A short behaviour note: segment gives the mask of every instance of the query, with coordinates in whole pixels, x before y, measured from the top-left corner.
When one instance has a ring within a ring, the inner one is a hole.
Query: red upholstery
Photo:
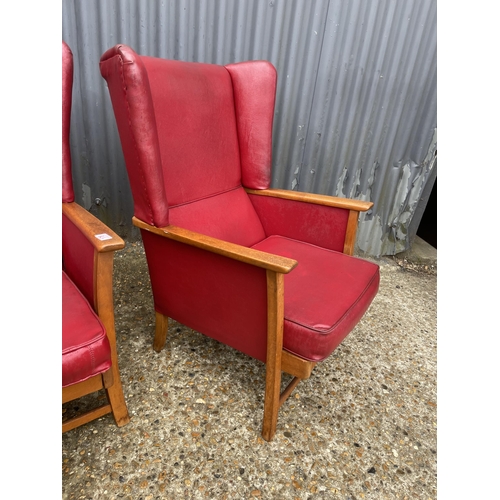
[[[285,349],[301,357],[315,362],[323,360],[328,357],[354,327],[368,308],[377,292],[379,285],[379,267],[373,263],[337,252],[295,240],[278,236],[272,236],[252,247],[257,249],[297,260],[300,264],[290,273],[285,275],[285,316],[283,345]]]
[[[67,44],[63,40],[62,45],[62,202],[74,202],[74,197],[71,164],[71,156],[69,143],[70,125],[70,121],[72,98],[73,68],[73,56]]]
[[[117,359],[113,304],[113,256],[115,251],[124,247],[124,241],[106,225],[74,201],[69,138],[73,77],[73,53],[63,40],[62,77],[63,158],[62,164],[62,403],[65,404],[101,390],[105,390],[105,400],[72,415],[63,415],[62,428],[63,433],[108,414],[112,413],[118,427],[126,425],[130,420],[123,392]],[[105,240],[96,237],[104,233],[109,237]]]
[[[234,95],[236,120],[237,124],[243,185],[253,189],[265,189],[270,188],[271,168],[272,132],[277,75],[274,66],[266,61],[252,61],[227,65],[226,68],[231,76]]]
[[[250,199],[263,226],[266,236],[278,235],[309,243],[340,252],[343,252],[344,240],[348,220],[349,212],[339,208],[320,205],[309,204],[298,201],[270,197],[266,196],[250,195]]]
[[[308,379],[315,362],[326,359],[359,321],[378,291],[380,270],[375,264],[343,254],[353,250],[357,213],[370,207],[370,203],[342,203],[329,197],[299,195],[270,189],[273,116],[277,77],[275,68],[266,61],[249,61],[226,66],[175,61],[137,55],[130,47],[118,45],[103,53],[100,62],[101,74],[107,83],[114,111],[134,200],[135,224],[140,227],[150,274],[156,317],[154,348],[159,352],[166,342],[168,317],[267,363],[262,436],[270,441],[276,431],[278,410],[300,379]],[[281,393],[281,371],[295,377]]]
[[[78,383],[108,370],[111,366],[111,354],[110,345],[103,325],[89,303],[93,298],[93,280],[94,248],[78,228],[63,215],[62,228],[63,235],[62,242],[63,267],[62,276],[62,386],[64,387]],[[62,45],[62,121],[63,127],[62,148],[62,203],[70,203],[74,201],[74,195],[72,181],[71,156],[69,140],[73,77],[73,55],[68,45],[63,40]]]
[[[170,208],[170,223],[177,226],[182,227],[230,242],[246,246],[250,246],[266,237],[261,223],[244,189],[240,187],[229,191],[191,203]]]
[[[63,269],[69,277],[92,305],[94,301],[94,248],[77,226],[63,214],[62,217],[62,243]]]
[[[107,82],[115,114],[133,195],[136,217],[151,225],[162,227],[171,224],[233,243],[295,258],[300,263],[285,279],[285,348],[305,359],[317,361],[326,358],[361,318],[378,289],[378,266],[342,254],[349,211],[329,207],[248,195],[243,187],[262,189],[270,187],[271,170],[272,125],[276,85],[276,71],[269,62],[253,61],[225,66],[175,61],[139,56],[128,46],[118,45],[103,53],[100,63],[101,74]],[[149,267],[156,311],[260,359],[266,357],[266,276],[263,270],[143,231],[142,235]]]
[[[267,314],[266,291],[266,274],[265,270],[157,236],[143,230],[142,235],[148,263],[155,306],[155,310],[209,336],[262,361],[266,361],[266,330]]]
[[[111,367],[111,351],[109,342],[103,325],[85,298],[63,270],[62,275],[62,386],[65,387],[80,382],[105,371]]]
[[[107,51],[102,57],[100,66],[102,75],[106,78],[113,104],[116,119],[119,124],[120,134],[125,161],[130,168],[128,172],[134,203],[134,215],[147,223],[162,227],[168,225],[168,208],[163,178],[163,170],[157,166],[161,164],[155,113],[150,93],[144,89],[149,89],[149,82],[142,59],[131,50],[121,45]]]
[[[223,66],[194,63],[188,64],[181,62],[148,57],[141,57],[148,76],[155,115],[166,194],[169,206],[180,205],[219,194],[241,186],[241,173],[236,122],[231,77]],[[211,120],[211,126],[207,127],[207,120]],[[128,70],[128,66],[124,68],[125,76]]]
[[[119,127],[133,195],[135,216],[146,222],[161,227],[171,223],[240,244],[250,245],[265,237],[261,224],[241,184],[240,150],[231,75],[223,66],[173,61],[139,56],[126,46],[117,46],[106,52],[101,59],[101,72],[107,80]],[[256,161],[247,153],[245,161],[249,171],[257,171]],[[144,86],[150,90],[150,95],[143,92]],[[270,146],[270,127],[268,123],[268,141]],[[269,73],[269,65],[260,64]],[[267,157],[265,168],[269,169],[270,163]],[[206,127],[207,120],[211,121],[212,127]],[[272,123],[272,115],[265,118]]]

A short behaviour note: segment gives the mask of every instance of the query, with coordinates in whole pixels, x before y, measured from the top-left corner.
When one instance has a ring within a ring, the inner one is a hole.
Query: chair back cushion
[[[262,226],[242,186],[239,141],[231,76],[225,67],[213,64],[189,63],[146,57],[142,59],[148,75],[156,121],[165,189],[170,210],[169,223],[239,244],[250,246],[265,237]]]
[[[170,224],[177,225],[231,242],[249,246],[263,239],[265,234],[259,219],[242,185],[242,157],[248,169],[247,177],[256,181],[251,187],[268,187],[270,176],[270,163],[271,131],[275,86],[274,74],[265,63],[261,65],[268,89],[265,100],[267,112],[260,112],[264,132],[252,134],[251,110],[259,111],[258,99],[242,83],[236,83],[237,91],[233,87],[233,74],[242,79],[243,67],[230,70],[221,65],[185,62],[138,56],[130,47],[119,45],[107,51],[101,58],[101,73],[107,81],[115,113],[134,199],[135,215],[146,222],[161,227]],[[251,143],[269,148],[266,153],[252,155],[249,148]],[[244,148],[240,147],[241,132],[249,139]],[[258,130],[260,120],[256,118],[253,125]],[[241,122],[237,120],[238,110],[242,110]],[[235,105],[235,91],[239,105]],[[263,138],[267,133],[268,141]]]
[[[142,58],[148,76],[155,115],[166,192],[169,206],[177,206],[192,202],[229,191],[241,186],[241,173],[237,132],[231,78],[226,69],[222,66],[208,64],[180,62],[149,57]]]
[[[74,195],[72,179],[71,160],[70,143],[69,139],[70,135],[70,121],[72,101],[73,69],[73,55],[68,45],[63,40],[62,45],[62,202],[74,202]]]

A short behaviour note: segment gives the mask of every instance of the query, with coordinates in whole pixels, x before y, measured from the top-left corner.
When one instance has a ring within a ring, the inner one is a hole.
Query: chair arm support
[[[245,188],[245,191],[249,194],[273,197],[309,203],[346,209],[361,212],[367,211],[373,206],[373,202],[368,202],[364,201],[318,194],[278,189],[268,189],[258,190]]]
[[[182,228],[170,225],[160,228],[147,224],[134,216],[132,220],[134,225],[142,229],[170,239],[221,255],[271,271],[286,274],[296,267],[297,261],[292,259],[275,255],[221,240]]]
[[[69,276],[75,283],[100,316],[112,302],[112,279],[113,259],[115,251],[124,248],[125,244],[123,240],[107,226],[93,215],[75,202],[62,203],[63,233],[62,244],[63,267]],[[113,327],[113,318],[109,319],[101,317],[107,329]],[[97,237],[103,235],[104,239]]]
[[[107,226],[92,214],[76,203],[62,203],[62,213],[72,222],[91,244],[98,253],[104,252],[115,251],[125,247],[124,240],[121,238]],[[96,236],[104,235],[107,239],[102,240]]]
[[[323,246],[352,255],[354,252],[359,213],[369,210],[373,206],[373,202],[369,202],[332,196],[278,189],[268,189],[258,190],[245,188],[246,192],[250,195],[267,233],[280,234]],[[295,220],[300,221],[298,225],[291,225],[286,222]],[[340,218],[336,216],[335,212],[344,214]],[[323,221],[330,218],[330,222],[325,225]],[[266,214],[274,214],[271,218]]]

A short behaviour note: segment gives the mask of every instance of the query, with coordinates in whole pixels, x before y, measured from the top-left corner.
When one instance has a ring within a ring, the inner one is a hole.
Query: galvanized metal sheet
[[[436,0],[350,0],[241,0],[237,2],[229,0],[141,0],[63,0],[63,38],[72,49],[75,59],[75,78],[71,136],[74,176],[77,200],[125,237],[138,237],[131,223],[133,204],[114,118],[105,83],[99,72],[98,61],[103,52],[117,43],[126,43],[142,55],[221,64],[254,59],[267,59],[277,67],[278,85],[273,135],[273,187],[321,193],[374,201],[374,209],[362,216],[358,233],[358,251],[374,256],[395,254],[407,248],[417,229],[415,221],[421,214],[436,175],[435,152],[437,148],[436,77]]]

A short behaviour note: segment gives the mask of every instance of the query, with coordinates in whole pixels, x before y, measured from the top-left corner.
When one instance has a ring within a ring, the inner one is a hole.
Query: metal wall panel
[[[113,114],[105,83],[99,72],[98,61],[103,52],[117,43],[126,43],[140,54],[174,59],[222,64],[253,59],[267,59],[277,67],[278,80],[273,143],[273,187],[328,194],[374,201],[374,209],[362,216],[358,236],[358,251],[374,256],[395,254],[409,247],[436,176],[435,152],[437,148],[436,87],[436,0],[219,0],[63,0],[62,37],[72,49],[75,59],[75,78],[71,138],[76,199],[124,237],[136,238],[138,234],[131,224],[133,205]]]

